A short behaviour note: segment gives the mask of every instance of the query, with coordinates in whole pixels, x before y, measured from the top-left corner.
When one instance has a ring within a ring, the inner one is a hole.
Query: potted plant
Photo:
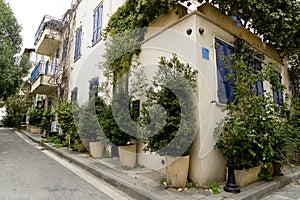
[[[48,108],[43,112],[41,124],[40,126],[42,130],[42,131],[44,138],[47,134],[46,133],[47,129],[49,129],[51,121],[54,116],[54,114],[55,113],[51,112],[51,108]]]
[[[29,110],[29,114],[28,112],[29,118],[29,125],[31,125],[30,130],[33,134],[39,134],[41,133],[41,129],[39,127],[41,126],[43,115],[43,109],[38,106],[34,107],[33,109]]]
[[[182,188],[186,186],[189,166],[189,158],[188,151],[192,144],[196,131],[196,104],[194,101],[196,100],[195,93],[197,81],[197,70],[193,70],[188,64],[182,64],[176,54],[173,54],[172,58],[169,60],[164,57],[161,57],[159,62],[158,69],[153,80],[153,85],[146,91],[146,100],[143,104],[143,110],[142,112],[144,116],[142,122],[146,135],[146,145],[144,149],[146,151],[154,152],[166,158],[166,169],[167,183],[169,187]]]
[[[57,118],[59,125],[63,132],[63,135],[67,136],[69,139],[69,146],[75,150],[84,151],[87,145],[82,144],[77,129],[74,117],[78,111],[79,110],[77,105],[67,102],[63,102],[59,104],[58,105],[55,111],[57,115]]]
[[[92,157],[101,157],[103,153],[104,149],[104,140],[105,138],[102,130],[99,125],[96,115],[95,108],[95,99],[89,101],[82,105],[80,109],[79,120],[78,128],[79,130],[79,135],[84,138],[88,138],[89,142],[89,146],[90,152]]]
[[[120,85],[117,85],[115,91],[113,95],[113,100],[108,104],[105,103],[104,100],[98,97],[96,100],[96,110],[99,122],[106,137],[111,143],[112,145],[117,147],[121,165],[122,167],[126,167],[133,168],[136,164],[136,146],[135,142],[136,138],[136,133],[131,123],[132,122],[128,114],[129,109],[128,104],[129,101],[128,96],[125,92],[125,90],[122,90]]]
[[[257,52],[249,48],[247,44],[240,40],[236,40],[236,52],[233,58],[235,63],[231,66],[227,66],[234,73],[228,74],[226,78],[230,80],[234,89],[235,99],[227,105],[225,109],[226,115],[224,119],[215,130],[218,136],[216,147],[222,151],[223,155],[227,158],[232,154],[235,165],[235,171],[236,181],[239,186],[242,186],[259,179],[258,175],[262,167],[269,170],[269,166],[277,166],[285,159],[282,150],[285,144],[285,139],[282,127],[283,124],[280,119],[280,114],[284,114],[278,112],[278,105],[275,104],[271,95],[267,93],[261,96],[256,94],[253,87],[258,80],[262,79],[270,82],[275,87],[279,82],[277,77],[275,68],[272,64],[268,64],[260,71],[254,68],[253,62],[255,57],[263,59]],[[239,177],[245,175],[251,178]],[[253,171],[254,174],[249,173]]]

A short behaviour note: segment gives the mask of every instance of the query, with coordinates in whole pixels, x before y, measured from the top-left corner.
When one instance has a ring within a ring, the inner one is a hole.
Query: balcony
[[[35,41],[36,49],[36,53],[49,56],[53,55],[60,44],[62,39],[62,22],[59,20],[47,15],[45,15],[35,35]]]
[[[31,74],[30,78],[31,88],[30,92],[33,94],[43,94],[47,95],[51,94],[55,92],[57,88],[57,84],[55,80],[55,76],[57,68],[57,66],[48,61],[46,62],[39,62],[34,69]]]

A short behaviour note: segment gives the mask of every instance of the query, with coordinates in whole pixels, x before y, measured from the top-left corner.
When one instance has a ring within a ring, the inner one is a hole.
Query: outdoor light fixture
[[[199,33],[202,35],[204,32],[204,28],[199,28]]]
[[[190,28],[189,27],[186,31],[189,36],[192,32],[192,29]]]

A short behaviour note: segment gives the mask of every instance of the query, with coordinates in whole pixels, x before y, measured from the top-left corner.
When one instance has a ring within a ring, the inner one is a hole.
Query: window
[[[283,103],[283,98],[282,87],[277,88],[273,86],[272,85],[273,97],[274,103],[279,104],[277,105],[282,105]],[[282,78],[280,74],[278,74],[278,77],[281,85],[282,82]]]
[[[263,81],[261,78],[258,78],[254,83],[254,90],[256,95],[259,96],[264,96],[264,92]],[[260,71],[261,73],[262,67],[261,62],[259,60],[255,59],[254,60],[253,65],[254,69],[253,69],[255,74],[259,73]]]
[[[74,60],[78,59],[80,57],[81,53],[80,51],[81,47],[81,43],[82,31],[82,27],[81,27],[77,29],[75,39],[75,47]]]
[[[98,96],[98,90],[99,82],[98,78],[95,78],[90,81],[89,92],[89,100],[93,99],[93,98]]]
[[[219,103],[226,104],[228,104],[233,101],[235,97],[234,84],[233,80],[228,80],[227,75],[232,74],[235,72],[231,69],[227,67],[232,66],[233,66],[234,62],[231,58],[231,57],[234,53],[235,49],[231,46],[224,42],[218,39],[216,39],[216,57],[217,67],[218,89],[218,93]],[[256,95],[259,96],[263,96],[264,94],[263,80],[259,77],[254,83],[253,89]],[[254,57],[252,63],[248,63],[248,65],[250,69],[253,73],[257,74],[261,71],[262,67],[262,62],[256,59]]]
[[[71,92],[71,102],[75,102],[73,103],[77,102],[78,93],[78,89],[76,86]]]
[[[94,43],[98,41],[101,37],[102,27],[102,19],[103,7],[103,3],[102,1],[94,11],[93,20],[94,18],[93,23],[93,36],[92,43]]]
[[[232,66],[234,61],[230,60],[230,58],[234,53],[234,47],[233,47],[218,39],[216,39],[216,56],[218,87],[218,93],[219,103],[226,104],[227,104],[234,100],[235,97],[234,92],[233,83],[232,81],[227,79],[226,77],[229,73],[233,73],[234,72],[226,67],[227,66]]]

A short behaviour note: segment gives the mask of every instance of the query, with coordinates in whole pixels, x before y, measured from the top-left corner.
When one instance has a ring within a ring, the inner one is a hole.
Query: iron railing
[[[62,30],[62,24],[61,20],[55,18],[48,15],[45,15],[43,18],[43,19],[38,28],[38,29],[35,34],[35,42],[39,39],[40,39],[41,36],[45,28],[48,27],[55,30],[60,31]]]
[[[46,62],[44,62],[40,61],[35,67],[31,74],[30,79],[30,83],[33,83],[38,76],[41,75],[50,75],[54,76],[56,73],[57,69],[57,65],[48,61]]]

